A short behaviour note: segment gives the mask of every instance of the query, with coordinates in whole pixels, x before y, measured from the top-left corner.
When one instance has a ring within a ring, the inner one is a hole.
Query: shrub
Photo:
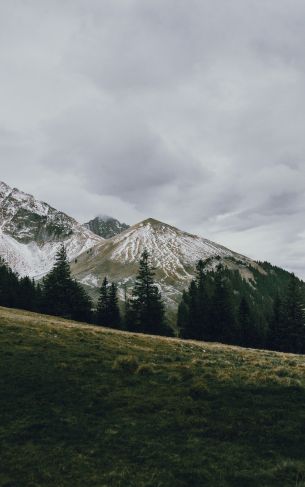
[[[139,375],[150,375],[154,373],[153,367],[149,364],[141,364],[137,369],[136,373]]]
[[[132,374],[136,372],[139,367],[139,363],[137,358],[136,357],[131,355],[126,355],[128,356],[118,357],[115,361],[113,367],[113,369],[122,371],[128,373]]]

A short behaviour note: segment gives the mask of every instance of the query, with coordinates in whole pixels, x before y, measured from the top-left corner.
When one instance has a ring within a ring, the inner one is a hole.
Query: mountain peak
[[[182,231],[177,228],[177,227],[150,217],[129,228],[138,227],[138,228],[143,227],[150,227],[157,231],[162,230],[172,230],[181,233]]]
[[[240,267],[245,263],[249,263],[250,259],[237,254],[222,246],[201,237],[184,232],[177,228],[152,218],[148,218],[130,227],[122,233],[114,236],[95,247],[94,251],[88,254],[86,253],[80,256],[72,267],[75,277],[83,283],[93,287],[99,286],[106,274],[110,281],[115,281],[118,285],[122,297],[125,287],[132,287],[138,271],[138,265],[143,251],[147,250],[151,258],[151,262],[155,269],[155,278],[162,292],[168,301],[175,307],[182,293],[194,276],[197,262],[201,259],[206,261],[206,265],[213,268],[221,262],[230,262],[232,266],[237,266],[236,261],[241,262]]]
[[[110,216],[103,215],[99,215],[88,222],[84,224],[84,227],[88,229],[97,235],[106,239],[111,238],[121,233],[130,227],[128,224],[122,223],[118,220]]]
[[[141,226],[148,225],[157,226],[166,225],[166,224],[162,222],[151,217],[148,218],[138,223],[140,224],[137,225]]]
[[[159,232],[163,233],[165,232],[178,235],[187,235],[190,237],[197,239],[202,238],[195,235],[189,233],[189,232],[181,230],[178,228],[168,223],[166,223],[150,217],[142,221],[137,224],[130,227],[130,229],[135,228],[147,228],[151,229],[155,232]]]

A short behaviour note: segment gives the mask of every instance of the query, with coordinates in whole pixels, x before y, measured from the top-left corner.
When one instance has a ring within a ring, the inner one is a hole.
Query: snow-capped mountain
[[[43,275],[51,269],[54,263],[55,255],[61,243],[65,243],[69,259],[73,259],[83,252],[102,242],[103,238],[98,236],[64,213],[53,208],[46,203],[37,200],[32,196],[10,186],[0,181],[0,256],[4,258],[11,268],[21,275],[28,275],[32,277]]]
[[[156,270],[156,280],[160,287],[162,293],[169,304],[175,305],[180,298],[182,292],[194,276],[196,263],[200,259],[205,260],[209,269],[222,261],[230,268],[239,269],[246,279],[251,277],[250,265],[257,266],[253,261],[226,248],[201,237],[187,233],[169,225],[153,219],[148,219],[131,227],[120,234],[99,244],[86,253],[82,254],[72,266],[72,270],[76,278],[86,285],[93,287],[100,285],[105,275],[111,280],[118,283],[122,298],[126,288],[131,290],[136,275],[141,254],[145,248],[149,253],[153,264]]]
[[[9,186],[0,182],[0,256],[4,258],[12,269],[20,274],[40,278],[53,267],[56,253],[62,243],[64,243],[70,260],[73,274],[83,284],[90,287],[94,294],[105,276],[118,284],[121,298],[131,292],[138,269],[139,260],[144,249],[148,250],[156,271],[156,279],[164,298],[169,306],[176,307],[182,293],[194,276],[196,263],[202,258],[206,263],[206,267],[210,268],[222,262],[230,268],[237,269],[247,279],[252,278],[251,265],[260,271],[260,266],[251,260],[209,240],[180,230],[174,227],[150,218],[122,231],[122,224],[114,219],[100,218],[93,220],[100,229],[107,230],[105,223],[109,223],[108,230],[122,232],[110,238],[104,239],[66,214],[53,208],[46,203],[37,200],[32,196]]]
[[[129,225],[122,223],[118,220],[114,218],[107,216],[98,216],[83,225],[97,235],[102,237],[106,239],[110,238],[120,233],[129,228]]]

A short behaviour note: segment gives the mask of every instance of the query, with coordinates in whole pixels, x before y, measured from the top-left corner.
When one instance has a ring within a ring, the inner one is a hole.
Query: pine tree
[[[18,275],[11,270],[4,260],[0,256],[0,306],[11,307],[19,307],[18,303],[20,295],[19,290],[19,282]]]
[[[30,277],[25,276],[19,280],[19,288],[18,305],[21,309],[30,310],[35,310],[36,308],[36,299],[37,301],[36,292],[36,287],[34,281],[29,278]]]
[[[283,320],[281,338],[279,345],[279,349],[283,351],[297,353],[305,353],[305,320],[304,301],[304,297],[301,292],[299,282],[295,275],[292,275],[288,287],[286,296],[283,307]]]
[[[86,322],[90,323],[93,321],[92,308],[92,302],[90,298],[83,287],[79,283],[72,279],[70,282],[70,308],[71,318],[78,321]]]
[[[105,277],[101,286],[100,291],[97,309],[97,324],[100,325],[107,326],[108,310],[108,282],[107,277]]]
[[[97,324],[110,327],[116,328],[120,328],[121,322],[120,312],[119,310],[117,294],[117,286],[113,282],[110,286],[106,277],[105,277],[103,281],[102,285],[100,289],[100,293],[97,310]]]
[[[196,284],[197,290],[195,316],[195,321],[197,322],[198,334],[197,338],[204,340],[209,340],[211,335],[210,314],[210,305],[207,287],[205,269],[204,262],[200,259],[196,267]]]
[[[70,268],[68,263],[66,250],[63,244],[56,254],[55,263],[53,268],[43,281],[43,289],[44,301],[43,305],[46,313],[57,315],[68,318],[71,318],[70,296],[71,292],[70,286],[71,280]]]
[[[114,283],[112,283],[109,290],[108,312],[109,314],[109,324],[108,326],[115,328],[120,328],[121,326],[121,319],[120,312],[118,304],[117,289],[117,285]]]
[[[236,343],[243,346],[254,346],[254,335],[253,331],[254,325],[251,318],[251,313],[249,304],[246,298],[242,297],[240,302],[239,309],[238,317],[239,331],[238,335],[236,338]]]
[[[183,331],[183,338],[192,339],[201,339],[201,330],[199,313],[198,296],[198,291],[195,280],[192,280],[188,290],[188,319]]]
[[[70,268],[66,252],[64,245],[62,245],[56,255],[55,265],[48,275],[43,279],[42,302],[42,308],[44,312],[64,317],[68,319],[72,319],[80,321],[91,321],[91,310],[92,304],[90,299],[80,284],[77,283],[71,276]]]
[[[141,256],[139,267],[139,272],[137,276],[130,305],[130,311],[128,321],[132,323],[131,328],[136,331],[153,334],[162,334],[167,333],[166,324],[165,326],[164,307],[160,292],[154,282],[154,270],[149,261],[149,254],[145,249]]]
[[[215,274],[215,287],[212,301],[211,326],[212,324],[211,339],[214,341],[218,341],[224,343],[233,343],[236,341],[237,329],[236,317],[235,316],[232,290],[229,283],[225,277],[223,267],[219,266]]]
[[[179,336],[183,338],[188,338],[189,319],[189,315],[188,292],[184,291],[183,290],[182,298],[180,303],[178,307],[177,322],[177,327],[179,331]]]
[[[266,346],[272,350],[279,350],[284,340],[285,330],[283,324],[283,302],[278,293],[274,299],[272,312],[269,321],[269,325],[267,337],[267,341]]]

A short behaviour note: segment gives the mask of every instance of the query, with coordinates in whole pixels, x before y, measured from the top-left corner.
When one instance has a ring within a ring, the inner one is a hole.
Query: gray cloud
[[[218,241],[254,258],[268,260],[293,270],[305,278],[305,230],[304,226],[305,186],[305,97],[304,30],[305,4],[300,0],[238,0],[228,1],[189,0],[127,0],[123,2],[88,0],[30,0],[26,2],[18,0],[0,4],[1,111],[0,116],[0,179],[31,192],[84,221],[98,213],[109,213],[131,223],[150,215]]]

